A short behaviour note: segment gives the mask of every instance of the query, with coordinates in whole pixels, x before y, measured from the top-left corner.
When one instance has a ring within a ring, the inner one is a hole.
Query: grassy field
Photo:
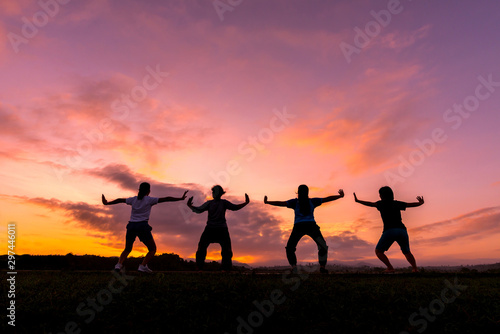
[[[110,271],[19,271],[16,277],[16,323],[15,332],[20,333],[401,333],[500,333],[500,275],[479,273],[439,274],[440,273],[382,275],[378,274],[305,274],[301,275],[173,272],[158,273],[144,276],[137,273],[114,274]],[[1,279],[2,305],[7,305],[8,281]],[[13,328],[8,325],[7,311],[3,307],[2,332]]]

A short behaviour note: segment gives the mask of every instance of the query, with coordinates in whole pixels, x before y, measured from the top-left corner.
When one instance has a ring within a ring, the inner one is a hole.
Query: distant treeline
[[[119,257],[105,257],[93,255],[75,255],[71,253],[64,255],[15,255],[15,270],[112,270],[117,262]],[[163,253],[165,254],[156,255],[149,266],[155,271],[197,271],[196,263],[190,259],[189,261],[182,259],[179,255],[172,253]],[[420,267],[420,272],[450,272],[473,273],[477,272],[488,273],[500,273],[500,263],[495,264],[458,266],[440,266]],[[350,265],[335,264],[331,264],[327,266],[330,271],[334,273],[375,273],[384,269],[380,267],[372,267],[365,265],[354,266]],[[237,271],[250,271],[271,273],[276,272],[283,272],[289,269],[289,266],[260,267],[252,269],[250,267],[233,263],[233,269]],[[143,257],[128,257],[125,263],[126,270],[135,271],[142,261]],[[207,261],[203,270],[214,271],[220,270],[220,263],[214,261],[210,262]],[[0,255],[0,268],[4,270],[8,270],[7,259],[7,255]],[[314,264],[310,264],[302,267],[313,267]],[[404,271],[406,268],[400,269],[396,271]]]
[[[74,255],[71,253],[64,255],[16,255],[15,260],[15,270],[112,270],[117,262],[118,257],[105,257],[93,255]],[[176,254],[169,253],[156,255],[150,263],[150,267],[156,271],[193,271],[197,270],[195,261],[186,261]],[[128,257],[125,263],[126,270],[136,270],[139,265],[142,261],[143,257],[136,258],[134,257]],[[220,263],[214,261],[212,262],[207,262],[204,269],[207,270],[220,270]],[[7,254],[0,257],[1,268],[7,268]],[[234,269],[243,269],[238,267]]]

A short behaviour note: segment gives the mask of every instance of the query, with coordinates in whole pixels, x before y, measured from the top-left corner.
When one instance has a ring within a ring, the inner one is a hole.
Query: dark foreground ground
[[[306,274],[293,276],[282,274],[164,272],[146,276],[133,272],[121,275],[106,271],[93,272],[63,271],[19,271],[15,278],[15,298],[8,298],[10,286],[5,278],[1,280],[1,306],[15,300],[15,327],[8,325],[10,311],[3,306],[1,332],[34,333],[403,333],[500,333],[500,274],[454,273],[396,274],[389,275],[377,274]],[[10,278],[4,270],[1,276]]]

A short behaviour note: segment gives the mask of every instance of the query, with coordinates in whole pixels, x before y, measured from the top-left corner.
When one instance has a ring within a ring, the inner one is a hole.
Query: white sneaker
[[[153,273],[153,272],[147,265],[143,266],[142,264],[140,265],[139,266],[138,271],[146,273]]]
[[[121,263],[117,263],[114,268],[116,271],[120,271],[123,267],[123,265]]]

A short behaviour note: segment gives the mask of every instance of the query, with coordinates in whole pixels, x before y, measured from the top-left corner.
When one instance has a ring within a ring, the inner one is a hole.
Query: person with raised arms
[[[234,204],[220,197],[226,193],[220,185],[216,185],[211,188],[213,199],[206,202],[198,207],[193,205],[193,197],[189,197],[187,204],[192,211],[199,214],[208,210],[208,216],[207,223],[199,241],[196,256],[196,263],[199,271],[203,270],[205,260],[208,246],[212,243],[219,243],[221,247],[221,257],[222,255],[221,268],[222,271],[230,271],[232,268],[232,256],[233,256],[230,236],[225,216],[226,210],[238,211],[247,205],[250,201],[248,195],[245,193],[245,202],[240,204]]]
[[[316,243],[318,248],[318,258],[320,266],[320,272],[327,274],[328,270],[325,268],[327,261],[328,251],[328,247],[319,227],[316,222],[314,216],[314,209],[322,204],[344,197],[344,193],[342,189],[338,190],[339,195],[334,195],[323,198],[309,198],[309,189],[306,184],[298,186],[298,198],[285,201],[269,201],[266,195],[263,203],[275,206],[287,207],[295,211],[294,225],[286,246],[286,255],[289,263],[292,267],[292,272],[297,273],[297,266],[296,247],[301,238],[306,235],[310,236]]]
[[[391,246],[394,242],[398,243],[408,262],[411,264],[413,272],[418,272],[416,261],[410,250],[409,242],[409,238],[406,227],[402,222],[401,211],[405,211],[407,207],[417,207],[425,203],[422,196],[417,196],[417,202],[409,203],[394,200],[394,193],[390,187],[385,186],[379,189],[379,195],[381,200],[374,202],[359,200],[353,192],[355,202],[371,207],[376,207],[380,212],[383,223],[383,232],[375,248],[375,252],[378,258],[385,264],[387,268],[384,272],[391,273],[395,271],[393,267],[385,253]]]
[[[125,198],[119,198],[112,201],[107,201],[103,193],[101,202],[105,205],[111,205],[121,203],[125,203],[131,206],[131,216],[127,228],[125,248],[121,254],[118,262],[115,266],[115,270],[120,271],[123,267],[124,262],[132,250],[136,237],[147,246],[148,252],[139,266],[138,271],[146,273],[152,273],[152,270],[148,267],[148,263],[154,256],[156,252],[156,245],[152,233],[152,227],[148,224],[152,206],[159,203],[185,200],[187,189],[182,196],[178,198],[172,197],[163,197],[161,198],[149,196],[151,187],[149,183],[144,182],[139,185],[138,195],[133,197]]]

